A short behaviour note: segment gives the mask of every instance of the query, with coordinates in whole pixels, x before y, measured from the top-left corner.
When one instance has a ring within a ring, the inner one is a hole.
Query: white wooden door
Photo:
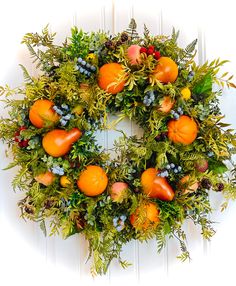
[[[212,203],[217,209],[212,216],[212,220],[221,223],[215,225],[217,232],[211,243],[201,240],[200,230],[187,221],[184,226],[188,234],[188,246],[190,250],[192,259],[191,263],[182,263],[176,260],[178,249],[176,242],[170,240],[167,247],[159,256],[156,252],[156,246],[154,240],[146,243],[131,242],[123,248],[123,257],[132,262],[132,266],[123,271],[116,262],[112,263],[106,276],[92,278],[89,271],[90,265],[85,263],[87,256],[87,242],[81,237],[76,235],[64,241],[59,237],[44,237],[37,225],[31,222],[25,223],[20,217],[17,201],[21,198],[22,194],[12,192],[11,181],[14,176],[14,170],[2,171],[10,160],[5,157],[6,146],[0,143],[0,276],[0,285],[17,285],[21,286],[40,285],[117,285],[125,284],[130,285],[173,285],[197,285],[201,284],[220,285],[235,285],[234,276],[236,249],[235,243],[236,235],[236,202],[230,204],[228,209],[222,214],[218,211],[222,200],[221,194],[212,195]],[[197,59],[199,63],[218,57],[232,61],[225,68],[236,75],[235,30],[236,23],[232,0],[220,1],[169,1],[151,0],[147,1],[129,0],[103,0],[99,1],[93,0],[86,1],[76,0],[59,1],[33,0],[29,1],[25,0],[18,1],[10,0],[0,2],[0,35],[1,39],[0,52],[0,85],[9,84],[13,87],[19,85],[23,79],[18,63],[21,63],[34,73],[27,51],[20,43],[23,35],[27,32],[39,31],[49,22],[51,31],[58,31],[57,39],[60,43],[69,32],[72,25],[76,25],[88,31],[102,29],[114,33],[125,29],[129,23],[130,18],[134,17],[138,25],[138,30],[142,32],[144,22],[153,34],[170,34],[173,26],[181,31],[179,45],[185,45],[198,37],[198,50]],[[226,119],[236,128],[236,92],[232,90],[225,90],[221,102],[221,108],[226,115]],[[105,132],[98,137],[105,148],[112,146],[114,138],[118,135],[113,132]],[[121,123],[128,134],[134,134],[138,132],[137,128],[133,123],[126,121]],[[0,102],[0,115],[5,116],[4,104]]]

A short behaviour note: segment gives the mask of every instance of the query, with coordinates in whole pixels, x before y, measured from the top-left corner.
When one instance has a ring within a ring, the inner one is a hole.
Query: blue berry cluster
[[[152,105],[155,100],[155,95],[153,91],[148,91],[146,95],[144,97],[143,101],[144,105],[148,106]]]
[[[87,62],[80,57],[78,59],[78,64],[76,65],[76,69],[82,74],[87,75],[85,76],[90,77],[92,73],[96,72],[96,67]]]
[[[170,173],[170,172],[174,172],[176,174],[181,172],[182,171],[182,167],[180,166],[175,165],[174,163],[169,163],[171,164],[167,164],[165,168],[166,169],[163,169],[160,173],[159,172],[157,176],[164,177],[168,177]]]
[[[172,110],[169,112],[173,115],[174,119],[179,119],[180,116],[183,115],[183,111],[181,107],[178,107],[177,110],[178,111]]]
[[[119,232],[123,230],[125,226],[125,222],[127,218],[127,216],[126,215],[122,215],[118,217],[114,217],[113,220],[113,224],[117,231]]]
[[[192,81],[195,74],[194,71],[190,71],[187,78],[189,82],[190,81],[191,82]]]
[[[61,176],[64,175],[64,169],[61,167],[57,165],[55,167],[54,165],[51,169],[52,173],[57,174]]]
[[[61,125],[64,126],[68,123],[67,122],[74,116],[70,113],[67,112],[69,112],[69,108],[68,105],[63,103],[59,109],[59,107],[55,105],[53,106],[53,110],[59,115],[61,116],[60,121]]]

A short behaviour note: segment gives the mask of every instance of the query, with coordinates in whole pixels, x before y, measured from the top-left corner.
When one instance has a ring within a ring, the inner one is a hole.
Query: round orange
[[[168,82],[172,83],[173,82],[177,79],[178,75],[178,67],[177,65],[171,58],[167,57],[161,57],[158,61],[157,65],[154,70],[153,73],[154,77],[158,80],[163,83],[168,83]]]
[[[196,139],[198,131],[198,127],[196,122],[188,116],[184,115],[182,115],[176,120],[170,120],[168,123],[168,138],[175,143],[181,143],[186,145],[190,144]]]
[[[90,196],[96,196],[102,194],[105,190],[107,186],[108,182],[108,178],[105,172],[101,167],[93,165],[88,165],[85,170],[81,172],[78,180],[77,181],[77,185],[78,187],[85,195]]]
[[[35,127],[40,128],[44,127],[47,124],[45,123],[50,123],[52,124],[58,121],[59,120],[59,116],[57,114],[52,108],[54,104],[52,101],[44,99],[42,99],[34,102],[34,103],[31,107],[29,113],[29,118],[31,122]]]
[[[107,63],[109,64],[105,64],[100,68],[99,72],[98,83],[99,87],[107,92],[112,94],[116,94],[120,92],[124,89],[125,83],[124,79],[121,82],[120,78],[124,76],[124,69],[121,64],[115,63]]]
[[[156,227],[160,221],[159,216],[159,211],[156,205],[156,204],[149,202],[151,203],[146,203],[141,205],[136,209],[134,213],[130,215],[130,221],[133,227],[138,230],[146,230],[148,227],[153,226],[151,227]]]

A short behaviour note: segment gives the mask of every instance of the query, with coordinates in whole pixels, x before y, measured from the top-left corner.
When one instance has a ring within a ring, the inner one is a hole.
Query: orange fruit
[[[127,198],[128,193],[127,192],[128,188],[128,184],[124,182],[117,182],[113,183],[109,191],[110,195],[112,201],[115,202],[121,203],[125,198]]]
[[[191,179],[190,175],[187,175],[185,176],[180,180],[179,185],[180,189],[182,190],[183,194],[186,194],[190,192],[194,192],[198,189],[199,185],[199,183],[197,181],[193,182],[192,177]]]
[[[96,196],[102,194],[105,190],[107,186],[108,182],[108,178],[105,172],[101,167],[93,165],[88,165],[85,170],[81,172],[78,180],[77,181],[77,185],[78,187],[85,195],[90,196]]]
[[[161,200],[168,201],[174,200],[173,199],[175,194],[172,188],[169,184],[166,178],[164,177],[157,176],[158,172],[159,171],[154,168],[148,168],[142,173],[141,178],[141,183],[144,193],[145,193],[151,198],[157,198]]]
[[[72,183],[68,178],[68,177],[64,175],[60,177],[60,185],[63,187],[68,187],[72,185]]]
[[[170,112],[170,111],[172,108],[175,102],[175,100],[174,100],[169,96],[164,96],[160,101],[158,110],[164,113],[166,113]]]
[[[173,82],[177,79],[178,73],[178,67],[177,65],[171,58],[167,57],[161,57],[158,61],[157,65],[154,70],[153,73],[154,77],[158,80],[163,83],[168,83],[168,82],[172,83]]]
[[[176,120],[170,120],[168,123],[168,138],[175,143],[181,143],[185,145],[191,144],[196,138],[197,136],[198,131],[198,127],[195,121],[188,116],[184,115],[182,115]]]
[[[151,227],[156,227],[160,221],[159,216],[159,211],[155,203],[150,203],[152,202],[148,203],[145,203],[140,205],[135,211],[135,212],[130,215],[130,221],[133,227],[137,230],[146,230],[148,227],[153,226]]]
[[[63,156],[70,151],[71,148],[73,143],[74,143],[82,136],[82,132],[77,128],[74,128],[69,131],[64,130],[60,129],[55,129],[45,134],[43,138],[42,143],[44,150],[50,155],[54,157],[58,157]]]
[[[55,175],[52,172],[48,171],[47,172],[37,175],[34,179],[38,182],[46,186],[48,186],[52,184],[55,179]]]
[[[107,92],[112,94],[116,94],[124,89],[125,83],[125,81],[120,79],[120,78],[124,76],[124,70],[121,64],[115,63],[107,63],[109,64],[105,64],[100,68],[99,72],[98,83],[99,87]]]
[[[57,114],[52,108],[54,104],[52,101],[44,99],[40,99],[40,100],[35,101],[33,105],[31,107],[29,113],[29,118],[31,122],[35,127],[40,128],[44,127],[46,124],[47,122],[49,125],[53,125],[53,123],[55,123],[59,120],[59,116]]]

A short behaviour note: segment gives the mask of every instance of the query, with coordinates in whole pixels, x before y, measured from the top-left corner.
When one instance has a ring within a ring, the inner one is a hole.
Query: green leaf
[[[228,169],[224,163],[220,161],[213,160],[209,160],[209,170],[216,174],[222,174],[226,172],[227,170],[228,172]]]
[[[197,84],[194,88],[193,91],[196,94],[202,94],[212,92],[212,78],[211,73],[210,75],[209,73],[205,75]]]
[[[43,233],[46,238],[47,234],[46,225],[44,220],[43,219],[40,223],[40,228],[43,232]]]

